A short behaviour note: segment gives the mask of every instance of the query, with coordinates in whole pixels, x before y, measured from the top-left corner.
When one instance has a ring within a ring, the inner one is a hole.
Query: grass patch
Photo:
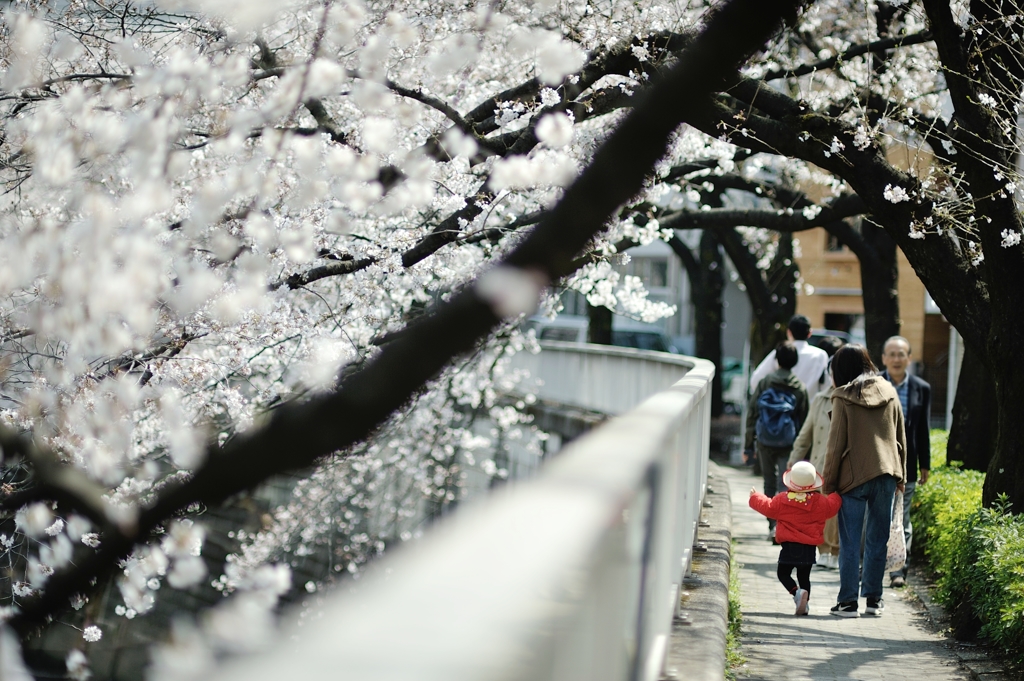
[[[736,670],[747,662],[741,651],[742,617],[740,595],[739,568],[742,566],[735,561],[735,554],[733,550],[730,560],[730,570],[728,596],[728,623],[726,635],[726,655],[725,676],[728,681],[736,681],[737,677]]]

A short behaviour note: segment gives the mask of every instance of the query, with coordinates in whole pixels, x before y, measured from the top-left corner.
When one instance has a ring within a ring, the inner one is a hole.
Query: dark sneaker
[[[891,578],[890,588],[901,588],[906,586],[906,581],[904,577],[900,575],[898,575]]]
[[[884,603],[883,599],[867,598],[867,605],[865,610],[865,614],[875,616],[882,616],[884,609]]]
[[[798,588],[794,594],[794,600],[796,607],[795,615],[799,616],[808,614],[808,606],[809,594],[808,590]]]
[[[855,618],[860,616],[857,611],[858,605],[856,601],[839,603],[830,610],[830,614],[834,616],[848,618]]]

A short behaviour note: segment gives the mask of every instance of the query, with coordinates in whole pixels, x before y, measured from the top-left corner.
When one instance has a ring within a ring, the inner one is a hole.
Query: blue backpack
[[[797,430],[794,414],[796,406],[796,396],[792,393],[782,389],[770,387],[764,390],[757,399],[758,415],[755,431],[757,441],[763,445],[776,448],[784,448],[791,447],[795,439]]]

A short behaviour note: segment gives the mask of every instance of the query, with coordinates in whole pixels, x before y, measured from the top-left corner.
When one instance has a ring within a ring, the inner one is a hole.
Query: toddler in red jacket
[[[752,487],[748,503],[752,508],[768,518],[777,520],[776,539],[782,546],[778,562],[778,579],[793,596],[796,606],[796,615],[807,615],[810,589],[810,571],[815,562],[816,547],[823,542],[823,530],[825,521],[838,513],[842,501],[839,494],[822,495],[819,491],[824,481],[809,461],[799,461],[783,474],[783,482],[790,491],[778,493],[772,500]],[[792,573],[795,568],[799,585],[792,579]]]

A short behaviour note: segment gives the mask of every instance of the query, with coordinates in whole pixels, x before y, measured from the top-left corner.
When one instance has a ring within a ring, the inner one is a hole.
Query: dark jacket
[[[888,380],[879,375],[861,376],[847,385],[836,388],[832,395],[832,415],[825,463],[823,492],[829,493],[837,491],[842,494],[882,475],[893,475],[899,483],[906,481],[906,438],[901,405],[895,389]]]
[[[794,414],[796,429],[798,434],[807,416],[809,404],[806,390],[802,382],[788,369],[779,368],[761,380],[752,394],[748,405],[745,435],[745,450],[753,450],[754,446],[756,424],[759,416],[758,399],[763,392],[770,387],[787,390],[796,396],[796,402]]]
[[[904,415],[907,445],[907,481],[917,482],[919,469],[930,470],[930,412],[931,388],[927,382],[913,375],[907,374],[908,401],[906,413]],[[882,375],[889,379],[886,371]]]

